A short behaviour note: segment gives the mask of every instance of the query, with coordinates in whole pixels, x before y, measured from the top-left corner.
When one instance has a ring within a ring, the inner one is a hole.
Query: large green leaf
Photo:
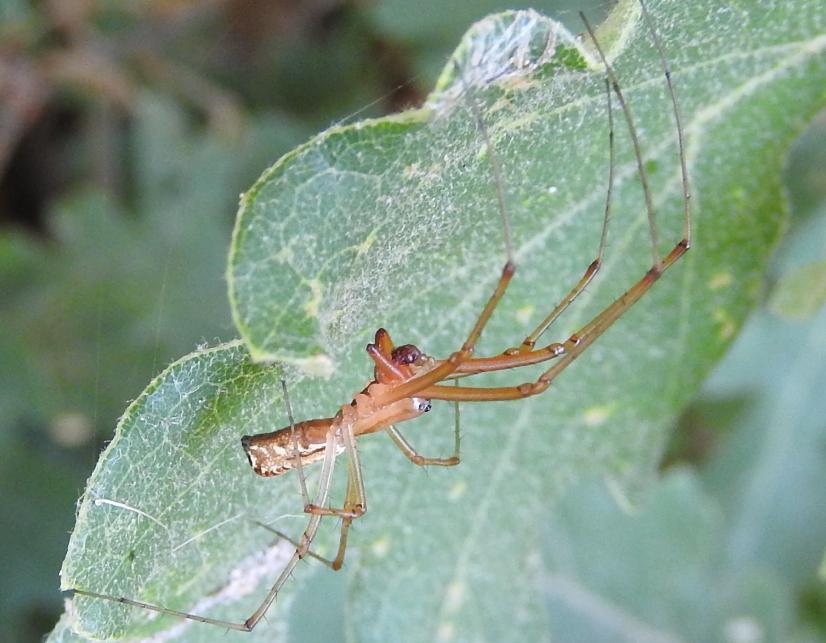
[[[705,428],[705,440],[724,440],[698,471],[670,470],[645,496],[632,513],[621,511],[602,484],[580,484],[568,491],[549,517],[545,545],[545,591],[555,632],[562,641],[727,641],[744,639],[770,641],[823,641],[822,586],[816,577],[826,538],[826,453],[822,447],[826,426],[826,402],[822,394],[826,381],[826,308],[820,306],[819,313],[805,323],[772,316],[765,308],[752,315],[734,345],[702,387],[705,404],[693,403],[693,425]],[[797,275],[793,265],[822,257],[826,248],[826,210],[800,224],[784,241],[781,267]],[[738,409],[728,417],[719,411],[722,406]],[[784,288],[783,278],[774,289]]]
[[[458,347],[493,285],[504,257],[490,166],[470,101],[478,105],[500,162],[520,270],[478,349],[492,354],[518,342],[580,275],[596,251],[606,179],[607,141],[604,81],[588,50],[537,14],[502,14],[474,27],[462,42],[426,108],[395,117],[331,129],[282,159],[244,196],[234,238],[228,277],[236,322],[253,357],[299,364],[303,369],[253,365],[239,344],[199,352],[170,367],[128,411],[88,485],[63,571],[64,584],[243,620],[263,593],[226,579],[255,560],[271,580],[288,547],[279,546],[256,558],[269,536],[249,520],[272,521],[301,511],[294,478],[258,479],[246,467],[238,438],[287,423],[277,381],[285,372],[297,416],[327,416],[364,384],[371,371],[362,347],[379,324],[439,357]],[[618,495],[632,493],[650,477],[673,418],[731,339],[759,293],[762,271],[784,221],[779,175],[787,143],[826,98],[826,9],[815,0],[754,7],[657,1],[650,8],[671,63],[684,117],[695,210],[695,249],[540,398],[513,404],[463,406],[463,462],[456,470],[418,471],[378,437],[361,442],[370,511],[352,531],[345,586],[321,566],[301,566],[252,640],[312,639],[321,620],[332,623],[325,640],[534,640],[548,638],[550,616],[541,597],[540,527],[544,510],[578,477],[603,475]],[[664,240],[675,242],[681,232],[680,186],[672,115],[655,51],[634,2],[625,2],[600,31],[638,122]],[[617,112],[618,163],[611,236],[603,274],[552,334],[562,338],[640,277],[650,262],[645,216],[628,139]],[[149,615],[134,608],[78,598],[71,624],[89,637],[162,631],[165,639],[229,640],[224,630]],[[410,438],[427,454],[449,450],[452,415],[448,405],[440,405],[409,429]],[[515,65],[551,35],[557,46],[540,65]],[[304,520],[285,517],[277,524],[297,535]],[[510,373],[488,380],[518,382],[536,374]],[[330,380],[307,376],[308,366],[333,372]],[[316,543],[328,552],[335,524]]]
[[[810,320],[785,319],[781,311],[776,311],[777,298],[769,300],[771,314],[763,309],[753,316],[729,354],[705,385],[717,398],[747,398],[751,401],[738,414],[737,428],[703,470],[706,487],[722,501],[728,530],[727,556],[731,566],[740,568],[758,563],[771,568],[795,587],[813,583],[826,536],[826,400],[822,394],[826,383],[826,308],[822,304]],[[796,275],[795,264],[821,259],[826,253],[826,209],[803,223],[783,243],[782,263],[788,274]],[[761,353],[775,356],[770,360],[760,359]],[[775,288],[784,288],[786,280],[781,279]]]
[[[683,641],[722,642],[745,639],[741,632],[758,633],[748,640],[789,641],[793,611],[792,595],[780,574],[759,565],[729,565],[726,556],[727,536],[723,514],[717,501],[703,492],[695,474],[676,469],[655,484],[637,512],[628,513],[619,508],[603,485],[590,484],[574,487],[555,510],[548,527],[544,550],[546,568],[544,590],[555,633],[561,641],[660,643]]]

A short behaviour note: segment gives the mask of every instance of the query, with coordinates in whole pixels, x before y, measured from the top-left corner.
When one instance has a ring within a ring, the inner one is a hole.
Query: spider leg
[[[419,454],[411,444],[406,440],[401,432],[393,425],[388,425],[385,429],[395,444],[410,461],[418,466],[457,466],[460,462],[460,421],[459,402],[454,402],[454,452],[452,456],[446,458],[440,457],[426,457]],[[454,381],[455,385],[458,386],[458,381]]]
[[[614,181],[614,130],[611,92],[616,93],[622,107],[633,146],[648,216],[652,247],[653,266],[660,271],[666,269],[659,256],[655,215],[647,175],[644,168],[640,145],[634,120],[613,69],[610,65],[585,16],[580,15],[606,69],[607,104],[609,148],[608,183],[602,228],[597,256],[577,283],[538,326],[525,338],[519,348],[506,350],[502,355],[491,358],[472,358],[464,361],[456,370],[460,372],[474,373],[497,370],[541,362],[564,354],[565,345],[553,343],[539,349],[534,349],[537,340],[547,329],[584,290],[600,269],[604,253],[611,210]],[[680,111],[671,77],[671,72],[661,46],[661,42],[648,13],[645,3],[640,0],[642,14],[656,47],[669,91],[675,119],[683,190],[684,212],[684,231],[683,238],[686,248],[690,247],[691,233],[690,194]],[[515,355],[521,357],[528,353],[531,358],[511,360],[506,358]]]
[[[198,622],[219,626],[238,631],[242,631],[246,632],[251,631],[252,627],[248,627],[246,623],[238,623],[216,619],[167,608],[152,604],[123,597],[113,596],[75,588],[68,590],[77,595],[86,596],[141,608],[147,610],[171,616],[179,617]]]
[[[271,526],[259,521],[252,521],[257,525],[278,536],[279,538],[291,543],[296,547],[300,547],[302,545],[298,542],[285,533],[272,527]],[[306,555],[311,557],[319,561],[328,566],[332,567],[332,561],[308,549]]]
[[[683,237],[663,259],[659,256],[653,205],[633,117],[620,88],[618,80],[590,26],[584,15],[580,15],[605,67],[611,86],[621,104],[633,146],[646,205],[651,238],[653,263],[651,267],[641,279],[561,345],[554,356],[561,356],[560,360],[540,375],[536,381],[510,387],[455,387],[432,385],[419,392],[427,398],[460,401],[489,401],[518,399],[538,394],[546,390],[557,376],[645,294],[667,269],[686,253],[691,245],[691,228],[690,193],[680,112],[668,65],[659,38],[648,13],[644,0],[640,0],[642,13],[657,50],[670,95],[676,127],[684,203],[684,226]],[[490,360],[489,368],[476,370],[498,370],[536,363],[532,358],[534,351],[514,355],[511,361],[506,360],[507,354]],[[473,370],[473,361],[467,361],[456,370]],[[546,329],[540,324],[540,334]],[[555,319],[553,311],[548,318]],[[481,359],[479,365],[485,365]]]
[[[645,0],[639,0],[643,16],[656,48],[669,92],[676,128],[677,144],[680,162],[681,180],[683,192],[684,222],[683,236],[687,248],[691,246],[692,229],[691,222],[691,193],[689,183],[684,141],[684,135],[681,110],[677,100],[669,65],[663,49],[661,41],[649,14]]]
[[[512,348],[497,356],[486,358],[471,358],[461,363],[455,371],[470,374],[498,370],[542,362],[559,356],[564,353],[564,346],[559,343],[552,343],[538,349],[534,348],[538,339],[550,326],[585,289],[599,271],[604,253],[611,210],[614,180],[614,127],[610,85],[606,77],[606,93],[608,120],[609,157],[608,170],[608,182],[602,227],[597,255],[578,282],[528,336],[522,342],[519,348]]]
[[[83,595],[137,607],[158,613],[222,627],[233,630],[248,632],[252,631],[268,609],[300,560],[308,553],[310,545],[316,535],[321,518],[321,515],[312,515],[293,554],[258,608],[242,623],[212,618],[127,598],[102,594],[76,588],[72,590],[75,594]],[[328,434],[325,449],[325,454],[319,480],[319,486],[315,500],[316,504],[322,505],[326,503],[331,484],[336,451],[335,447],[336,437],[332,431]]]
[[[321,515],[333,515],[351,519],[358,518],[366,512],[367,506],[359,456],[353,432],[353,426],[351,422],[342,422],[341,431],[345,445],[345,450],[348,457],[348,485],[343,506],[339,508],[323,506],[316,503],[306,505],[304,509],[306,513]]]
[[[295,463],[297,471],[302,499],[305,506],[310,504],[310,500],[306,484],[306,478],[303,469],[303,463],[300,454],[300,449],[296,432],[294,419],[288,394],[286,382],[283,378],[281,382],[285,404],[288,416],[295,457]]]
[[[533,351],[536,342],[547,329],[585,289],[598,272],[601,266],[606,244],[607,233],[612,204],[614,181],[614,126],[610,83],[606,76],[606,98],[607,106],[609,154],[607,188],[602,226],[597,255],[578,282],[543,320],[523,341],[518,349],[509,349],[505,354],[521,353]],[[557,356],[552,354],[545,359]]]
[[[347,487],[344,504],[341,508],[328,507],[316,504],[306,506],[305,511],[316,516],[329,515],[339,516],[342,521],[337,556],[329,563],[333,570],[339,570],[343,564],[349,529],[353,521],[366,513],[367,505],[360,462],[353,430],[353,422],[342,422],[341,431],[348,456],[348,472]]]
[[[658,248],[658,237],[655,218],[655,210],[642,155],[637,129],[629,107],[623,93],[618,80],[603,51],[601,46],[595,36],[592,28],[584,13],[579,12],[580,18],[584,24],[604,66],[612,88],[617,97],[624,114],[627,128],[630,136],[637,163],[639,177],[645,203],[648,218],[652,253],[652,265],[660,268],[661,260]]]
[[[458,401],[488,401],[520,399],[541,393],[548,388],[553,379],[560,373],[600,336],[646,292],[657,281],[664,271],[680,258],[687,251],[688,247],[686,240],[681,240],[660,264],[659,268],[653,267],[633,286],[573,335],[563,344],[565,351],[560,360],[540,375],[536,381],[509,387],[455,387],[434,385],[420,391],[420,395],[429,399],[438,399]]]
[[[418,466],[457,466],[460,462],[460,457],[457,449],[454,455],[446,458],[438,457],[425,457],[418,453],[413,446],[409,443],[395,426],[389,426],[386,429],[391,438],[404,455],[414,464]]]
[[[460,437],[458,415],[458,403],[456,403],[456,415],[454,449],[454,454],[449,457],[426,457],[419,454],[398,429],[393,425],[389,425],[385,429],[395,444],[412,463],[419,466],[457,466],[460,462]]]
[[[292,556],[281,572],[261,604],[244,623],[245,629],[251,631],[261,619],[274,601],[281,588],[291,575],[293,570],[301,559],[306,555],[317,532],[322,516],[317,514],[312,514],[301,537],[300,542]],[[331,486],[335,459],[337,454],[336,444],[337,439],[333,430],[328,432],[321,472],[319,477],[318,488],[314,504],[322,506],[326,504]]]
[[[344,507],[340,509],[321,507],[322,511],[316,511],[315,508],[309,512],[318,515],[340,515],[342,521],[340,531],[339,543],[335,559],[330,560],[308,550],[308,554],[326,565],[336,571],[342,567],[344,559],[350,526],[355,518],[363,515],[363,512],[357,514],[354,509],[358,501],[352,479],[348,475],[348,481]],[[287,536],[280,532],[273,530],[272,531],[295,544],[295,542]]]
[[[389,404],[405,397],[409,397],[422,389],[446,378],[458,369],[460,365],[472,357],[477,342],[490,318],[504,294],[516,270],[510,220],[506,208],[501,167],[484,120],[475,102],[471,99],[469,103],[476,119],[487,149],[487,155],[493,175],[498,208],[502,222],[504,242],[507,258],[498,281],[492,293],[460,350],[456,351],[432,370],[395,387],[380,398],[382,404]]]

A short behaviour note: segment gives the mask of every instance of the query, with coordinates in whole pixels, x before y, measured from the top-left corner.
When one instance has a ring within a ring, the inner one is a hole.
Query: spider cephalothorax
[[[376,331],[374,343],[368,344],[366,350],[375,364],[374,377],[376,382],[394,384],[407,381],[434,368],[436,364],[436,360],[426,354],[413,344],[394,346],[389,334],[385,329],[381,328]]]

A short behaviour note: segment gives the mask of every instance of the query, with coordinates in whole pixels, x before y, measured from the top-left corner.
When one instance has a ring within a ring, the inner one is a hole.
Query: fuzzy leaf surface
[[[379,436],[360,442],[370,510],[351,533],[344,583],[320,566],[302,566],[256,634],[264,640],[306,640],[320,610],[332,624],[326,640],[542,640],[550,637],[551,617],[542,598],[541,516],[575,479],[601,475],[618,496],[632,495],[651,477],[673,419],[729,343],[759,295],[762,273],[785,220],[780,171],[789,142],[826,99],[826,8],[812,0],[743,6],[708,2],[651,2],[650,10],[672,69],[683,115],[695,213],[695,248],[541,397],[514,404],[463,405],[463,462],[456,470],[418,471]],[[237,222],[228,271],[235,322],[253,358],[299,365],[285,371],[297,418],[327,417],[364,385],[371,372],[363,347],[378,326],[440,358],[459,347],[496,281],[504,256],[491,165],[475,111],[481,114],[501,168],[519,271],[477,350],[491,355],[518,343],[579,278],[596,253],[606,184],[607,114],[603,77],[591,50],[542,16],[521,13],[496,15],[469,30],[424,109],[388,118],[330,129],[284,157],[245,195]],[[301,511],[294,479],[256,480],[243,460],[238,437],[287,424],[277,382],[283,367],[254,366],[238,344],[189,358],[194,367],[183,380],[169,371],[151,387],[151,396],[178,380],[205,395],[195,406],[171,387],[156,410],[128,413],[92,481],[103,485],[113,461],[131,470],[111,498],[145,512],[149,500],[187,512],[184,519],[164,513],[177,538],[146,548],[143,530],[160,543],[164,529],[130,511],[140,533],[110,523],[113,505],[95,506],[88,490],[64,571],[64,584],[124,593],[135,598],[245,619],[255,601],[203,603],[210,595],[226,599],[227,577],[268,540],[244,519],[272,521]],[[682,221],[674,122],[658,59],[635,2],[622,2],[599,32],[637,121],[659,221],[662,253],[680,238]],[[616,107],[617,174],[607,255],[601,275],[548,336],[562,340],[643,275],[651,263],[646,218],[628,136]],[[160,619],[120,606],[78,600],[77,622],[94,635],[167,629],[181,640],[231,640],[224,630]],[[450,451],[452,408],[437,404],[431,414],[406,428],[410,439],[426,456]],[[487,383],[517,383],[537,376],[523,371],[488,378]],[[332,521],[316,545],[328,554],[335,535]],[[284,518],[280,526],[298,536],[303,520]],[[328,380],[307,375],[310,370],[332,373]],[[213,413],[193,418],[206,405]]]

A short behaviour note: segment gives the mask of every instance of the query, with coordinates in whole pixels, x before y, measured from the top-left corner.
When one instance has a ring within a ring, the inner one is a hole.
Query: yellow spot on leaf
[[[276,259],[281,263],[290,263],[294,257],[294,253],[290,245],[285,245],[280,249],[276,255]]]
[[[390,539],[386,536],[382,536],[373,542],[370,547],[372,554],[378,558],[384,558],[388,553],[390,549]]]
[[[536,306],[531,305],[527,305],[517,309],[515,315],[516,319],[523,325],[528,325]]]
[[[322,283],[317,279],[306,280],[305,284],[311,289],[311,299],[305,303],[303,308],[308,317],[318,317],[319,309],[322,299]]]
[[[719,308],[713,311],[713,318],[719,327],[718,333],[721,340],[727,340],[733,337],[737,329],[737,325],[728,312],[725,309]]]
[[[725,288],[731,285],[733,281],[733,277],[731,273],[727,272],[719,272],[711,277],[708,283],[709,289],[715,291]]]
[[[735,187],[731,192],[732,199],[740,205],[750,204],[750,194],[742,187]]]
[[[362,243],[357,246],[357,256],[361,257],[368,252],[374,243],[377,237],[377,234],[375,230],[373,230]]]
[[[451,501],[455,501],[462,497],[466,493],[467,487],[466,481],[462,479],[457,479],[453,484],[450,489],[448,493],[448,497]]]
[[[592,427],[599,426],[605,423],[614,413],[614,405],[605,405],[601,406],[597,406],[586,409],[583,413],[585,424]]]

